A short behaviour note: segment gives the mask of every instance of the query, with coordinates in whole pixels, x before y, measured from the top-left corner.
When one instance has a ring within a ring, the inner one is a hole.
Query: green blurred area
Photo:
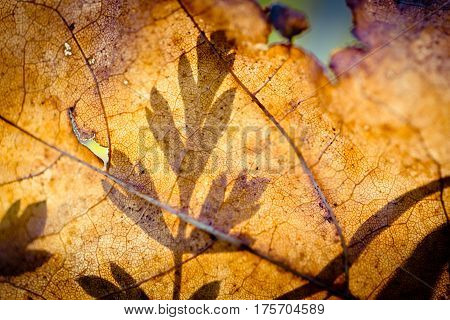
[[[104,168],[105,168],[109,160],[108,150],[110,148],[101,146],[100,144],[93,139],[91,139],[87,141],[83,141],[79,140],[79,142],[85,146],[93,152],[96,156],[102,160],[104,164]]]
[[[352,25],[352,18],[350,9],[346,5],[345,0],[283,0],[279,1],[261,0],[257,1],[263,6],[267,6],[271,4],[278,3],[283,4],[300,11],[306,14],[310,26],[308,30],[294,38],[294,44],[303,48],[313,53],[320,61],[324,66],[328,66],[330,59],[330,55],[337,49],[358,43],[351,33]],[[274,29],[269,38],[269,43],[273,43],[287,41]]]

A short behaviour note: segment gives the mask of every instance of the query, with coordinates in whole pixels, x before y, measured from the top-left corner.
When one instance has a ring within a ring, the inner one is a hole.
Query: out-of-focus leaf
[[[331,84],[313,55],[290,45],[265,45],[270,28],[265,12],[253,1],[104,1],[96,6],[81,1],[64,1],[58,4],[7,0],[0,4],[0,90],[3,104],[0,110],[0,212],[1,298],[80,298],[123,299],[186,299],[199,296],[224,299],[416,297],[424,284],[423,297],[440,298],[448,285],[447,262],[438,254],[436,267],[428,268],[424,248],[440,247],[441,229],[448,226],[449,129],[448,56],[448,10],[444,1],[411,4],[404,1],[348,1],[354,15],[354,33],[363,46],[338,50],[330,60],[337,79]],[[108,155],[104,173],[102,161],[79,141],[94,140]],[[405,286],[406,273],[413,283]]]

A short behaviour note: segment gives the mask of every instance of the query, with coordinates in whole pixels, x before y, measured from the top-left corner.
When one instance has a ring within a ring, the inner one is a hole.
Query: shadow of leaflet
[[[45,226],[47,215],[47,206],[45,200],[28,205],[20,216],[18,215],[20,208],[20,200],[16,200],[10,207],[0,222],[0,276],[8,277],[21,275],[26,272],[34,271],[45,263],[50,259],[51,254],[44,250],[40,250],[28,249],[28,245],[32,243],[34,239],[40,236]]]
[[[391,225],[405,212],[426,197],[432,194],[445,189],[450,185],[450,177],[448,176],[441,179],[435,180],[429,183],[409,191],[386,204],[386,205],[374,214],[359,227],[350,241],[348,247],[349,267],[353,264],[376,237],[378,235]],[[343,256],[339,255],[324,267],[321,272],[316,277],[326,283],[332,284],[342,274]],[[303,299],[315,293],[322,291],[324,289],[313,284],[307,284],[286,293],[276,299]],[[425,239],[422,241],[429,241]]]
[[[186,136],[185,144],[176,126],[168,103],[156,88],[152,88],[150,101],[153,111],[146,109],[149,127],[173,171],[178,176],[177,182],[180,192],[180,204],[182,209],[187,209],[197,180],[201,175],[212,152],[227,126],[229,121],[236,90],[235,88],[229,89],[224,92],[213,102],[216,93],[227,74],[227,67],[223,65],[221,59],[200,35],[197,40],[197,68],[198,80],[195,81],[192,69],[188,60],[184,54],[180,58],[178,66],[178,80],[184,107]],[[211,35],[211,42],[220,47],[225,47],[228,52],[231,48],[227,41],[223,32],[216,32]],[[227,55],[225,59],[230,68],[234,62],[234,53]]]
[[[135,287],[136,283],[135,279],[124,270],[114,263],[110,263],[110,267],[111,273],[118,286],[107,280],[97,276],[82,276],[77,278],[76,280],[86,293],[95,298],[105,300],[148,300],[149,298],[141,288]]]
[[[393,276],[377,296],[377,299],[419,299],[423,300],[432,298],[433,294],[433,290],[446,265],[448,273],[449,255],[449,248],[450,240],[448,226],[443,224],[423,239],[415,249],[411,256],[396,270]],[[415,275],[419,275],[420,279],[416,279]],[[448,299],[444,295],[441,299]]]
[[[190,300],[216,300],[218,296],[220,288],[220,281],[214,281],[209,283],[208,283],[199,288],[189,299]]]
[[[225,173],[220,174],[213,182],[201,209],[198,219],[205,223],[212,225],[224,232],[228,233],[234,226],[252,217],[259,209],[258,201],[265,190],[270,179],[256,177],[248,180],[246,172],[242,171],[236,179],[226,198],[225,195],[228,185]],[[189,236],[180,237],[173,235],[164,220],[163,213],[161,209],[125,191],[123,192],[106,181],[102,181],[103,187],[112,203],[145,231],[150,237],[171,250],[174,256],[181,256],[185,253],[199,253],[210,247],[214,240],[206,233],[198,229],[194,229]],[[127,172],[126,180],[141,192],[145,193],[154,198],[158,199],[152,178],[140,163],[133,165],[125,154],[120,151],[113,150],[111,172],[117,175],[118,170],[125,180],[124,172]],[[174,292],[180,293],[181,283],[174,282]],[[174,259],[175,270],[181,269],[183,263]],[[210,253],[220,252],[216,250]]]

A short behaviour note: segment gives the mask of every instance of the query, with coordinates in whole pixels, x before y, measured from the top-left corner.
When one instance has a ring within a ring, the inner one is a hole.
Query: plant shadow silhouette
[[[220,288],[220,281],[214,281],[209,283],[208,283],[199,288],[189,299],[190,300],[216,300],[218,296]]]
[[[423,300],[433,298],[434,289],[438,280],[444,269],[448,272],[449,256],[448,245],[450,242],[448,226],[443,224],[424,238],[415,249],[409,258],[397,269],[392,277],[377,296],[377,299],[419,299]],[[448,299],[448,297],[442,296],[441,299]],[[420,279],[415,276],[420,274]]]
[[[46,201],[36,202],[29,205],[25,208],[19,217],[19,213],[21,200],[16,200],[10,207],[0,222],[0,276],[8,277],[13,276],[18,276],[26,272],[30,272],[35,270],[47,262],[51,256],[49,252],[42,250],[28,249],[28,247],[35,239],[41,235],[44,229],[47,217],[47,208]]]
[[[435,180],[409,191],[389,202],[362,224],[355,233],[351,239],[348,246],[348,253],[349,267],[357,260],[372,241],[382,232],[396,221],[401,215],[420,201],[428,196],[437,192],[441,192],[450,185],[450,176]],[[341,254],[334,259],[323,268],[316,278],[325,283],[330,285],[336,282],[343,273],[343,255]],[[278,299],[303,299],[313,294],[325,289],[312,283],[309,283],[300,287],[290,291],[277,298]],[[420,248],[424,247],[430,240],[428,235],[419,245],[416,250],[422,251]],[[339,284],[334,289],[341,291],[348,291]],[[438,233],[430,239],[441,239],[441,233]],[[348,292],[346,292],[348,298],[355,298]],[[406,296],[402,298],[407,298],[406,292],[402,292]],[[442,258],[436,258],[440,262]],[[432,279],[431,274],[428,278]],[[449,226],[445,225],[446,229]],[[437,272],[440,271],[432,269]],[[420,254],[415,252],[414,254]]]
[[[179,205],[181,209],[188,211],[192,195],[197,182],[202,174],[214,148],[227,127],[231,114],[236,88],[226,90],[215,99],[214,98],[234,61],[234,54],[229,52],[232,45],[225,37],[224,31],[211,34],[211,41],[220,51],[228,53],[224,56],[225,65],[219,56],[200,35],[197,40],[197,82],[195,80],[191,66],[186,56],[181,55],[178,66],[178,81],[184,106],[186,138],[183,137],[178,129],[167,101],[156,88],[152,88],[150,101],[152,110],[146,108],[146,115],[149,128],[162,151],[171,169],[177,176],[176,182],[179,192]],[[173,299],[180,299],[183,253],[197,253],[210,247],[215,240],[205,233],[196,229],[186,236],[186,222],[179,221],[176,235],[172,235],[171,231],[164,221],[161,209],[119,189],[104,180],[103,187],[112,203],[134,221],[151,237],[172,251],[175,269]],[[198,219],[224,232],[229,232],[236,225],[251,218],[259,209],[258,201],[267,187],[268,179],[256,177],[249,179],[246,171],[241,171],[235,180],[230,192],[225,196],[228,185],[226,174],[222,172],[214,179],[201,209]],[[121,151],[113,150],[111,172],[124,179],[141,191],[157,199],[158,198],[152,178],[140,162],[133,165],[128,157]],[[198,297],[203,291],[214,292],[220,288],[219,283],[213,283],[199,291]],[[213,253],[218,251],[208,250]]]
[[[123,269],[114,263],[110,263],[111,274],[118,285],[115,284],[107,280],[97,276],[82,276],[77,278],[76,280],[86,293],[95,298],[105,300],[125,300],[129,299],[136,300],[148,300],[149,298],[144,291],[137,286],[135,279]]]

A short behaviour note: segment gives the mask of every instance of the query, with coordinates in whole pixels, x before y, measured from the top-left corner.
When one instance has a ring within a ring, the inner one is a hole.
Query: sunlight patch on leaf
[[[73,130],[73,131],[77,138],[80,143],[86,147],[99,158],[103,161],[105,169],[109,161],[109,148],[102,146],[97,142],[95,140],[95,133],[86,134],[86,133],[81,131],[78,126],[75,120],[73,113],[73,108],[69,109],[69,116]]]

